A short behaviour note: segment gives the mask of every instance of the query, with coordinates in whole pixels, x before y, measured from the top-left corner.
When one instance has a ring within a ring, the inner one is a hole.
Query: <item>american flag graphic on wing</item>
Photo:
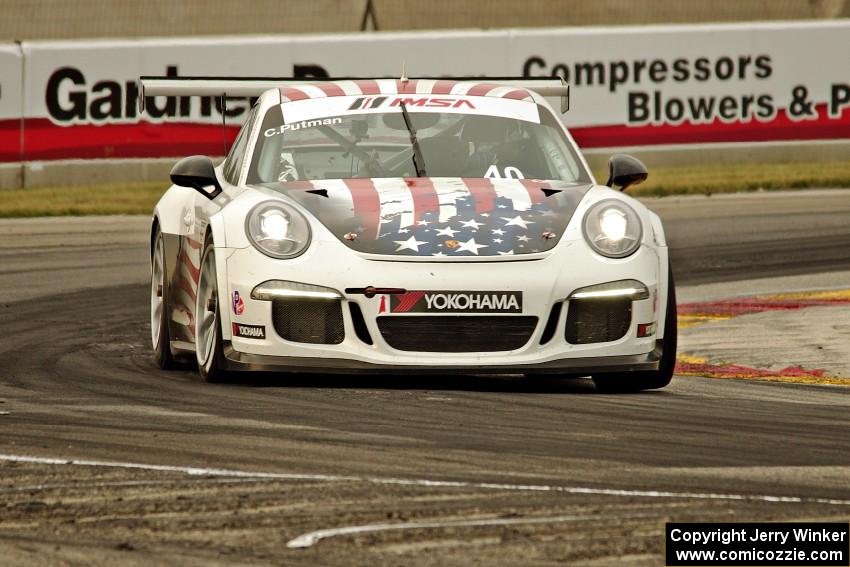
[[[402,178],[299,181],[269,186],[292,197],[311,212],[345,244],[359,252],[385,255],[443,257],[503,256],[542,252],[555,247],[588,186],[557,181],[504,179],[428,178]]]

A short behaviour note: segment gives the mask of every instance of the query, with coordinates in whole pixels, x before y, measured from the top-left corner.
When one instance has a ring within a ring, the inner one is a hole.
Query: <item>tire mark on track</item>
[[[639,490],[620,488],[601,488],[597,487],[486,482],[444,480],[437,479],[380,477],[374,476],[286,473],[186,466],[162,465],[141,463],[41,457],[21,455],[0,454],[0,461],[35,464],[128,469],[163,472],[181,473],[191,476],[204,476],[277,480],[332,482],[352,482],[385,485],[413,486],[435,488],[468,488],[515,492],[547,492],[571,494],[628,497],[669,499],[720,500],[783,503],[810,503],[834,506],[850,506],[850,499],[814,498],[782,495],[681,492],[662,490]]]

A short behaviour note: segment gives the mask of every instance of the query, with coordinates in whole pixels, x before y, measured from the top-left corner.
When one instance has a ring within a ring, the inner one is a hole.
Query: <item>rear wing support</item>
[[[146,97],[159,95],[172,96],[204,96],[225,97],[229,96],[258,97],[264,92],[270,89],[344,80],[363,80],[364,78],[345,77],[341,78],[302,78],[298,79],[283,77],[187,77],[141,76],[138,82],[139,102],[139,112],[144,113]],[[563,78],[469,77],[420,77],[401,80],[415,80],[419,79],[467,81],[484,82],[527,89],[535,92],[544,97],[559,97],[561,101],[561,112],[566,113],[570,107],[570,88]]]

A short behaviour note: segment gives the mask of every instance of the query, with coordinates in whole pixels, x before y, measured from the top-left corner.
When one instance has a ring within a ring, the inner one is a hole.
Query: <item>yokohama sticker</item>
[[[516,291],[503,292],[499,291],[409,291],[403,295],[389,295],[391,313],[522,313],[522,292]]]
[[[266,339],[265,326],[249,325],[234,322],[232,325],[233,333],[234,335],[242,338],[259,339]]]

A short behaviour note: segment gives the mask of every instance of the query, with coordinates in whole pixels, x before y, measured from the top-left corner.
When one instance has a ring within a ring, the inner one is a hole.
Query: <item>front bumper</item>
[[[459,374],[555,374],[563,376],[585,376],[598,373],[617,373],[658,370],[663,352],[663,340],[657,340],[652,351],[646,354],[598,357],[566,358],[540,363],[509,365],[457,365],[445,366],[435,365],[407,366],[373,363],[354,360],[258,355],[235,351],[229,341],[224,344],[225,368],[231,371],[255,371],[331,374],[403,374],[430,375]]]
[[[664,311],[667,289],[667,248],[644,246],[630,258],[614,260],[597,256],[581,241],[562,241],[554,253],[543,259],[528,261],[459,263],[379,261],[358,256],[332,242],[315,244],[303,256],[287,261],[272,260],[251,248],[218,248],[221,305],[230,305],[235,291],[245,304],[238,316],[233,309],[220,310],[227,368],[234,370],[336,373],[425,373],[544,374],[585,375],[597,373],[657,370],[662,350]],[[384,339],[378,327],[379,299],[345,293],[346,288],[364,288],[370,286],[419,290],[459,290],[521,291],[523,295],[522,315],[538,317],[538,324],[525,345],[514,350],[490,352],[417,352],[394,349]],[[294,281],[335,289],[342,293],[344,339],[337,344],[311,344],[284,340],[274,330],[271,301],[251,300],[251,290],[261,282],[276,279]],[[623,279],[636,279],[648,287],[650,298],[632,302],[631,326],[619,340],[586,344],[569,344],[565,339],[566,318],[569,307],[568,297],[575,289]],[[349,304],[357,303],[373,342],[368,344],[358,338]],[[263,339],[234,336],[231,329],[234,322],[244,325],[266,327]],[[564,306],[550,341],[541,340],[554,304],[562,302]],[[637,324],[657,323],[654,335],[637,337]]]

